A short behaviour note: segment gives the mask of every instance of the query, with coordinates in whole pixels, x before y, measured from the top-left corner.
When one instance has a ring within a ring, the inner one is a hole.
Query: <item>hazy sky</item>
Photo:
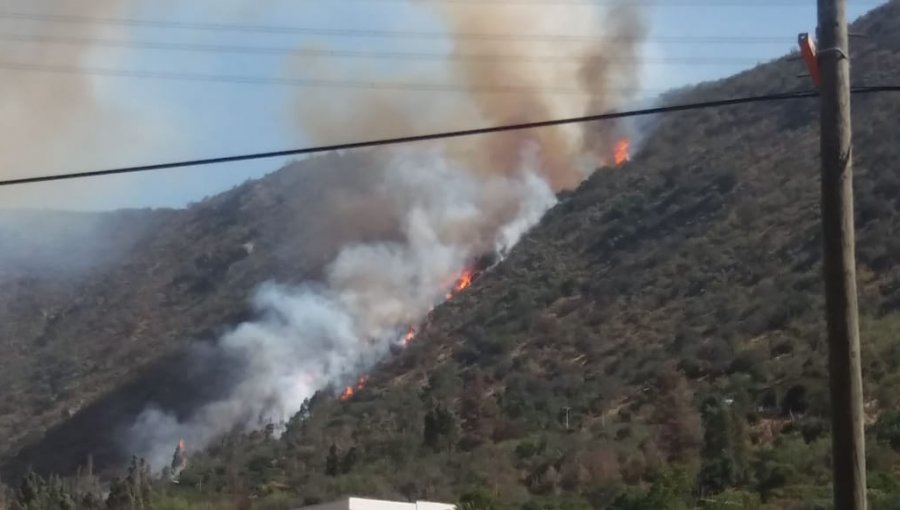
[[[280,85],[224,83],[96,76],[91,78],[94,95],[120,115],[86,115],[78,127],[86,132],[109,133],[89,143],[68,143],[67,139],[33,141],[36,148],[51,144],[60,155],[46,168],[0,168],[0,176],[57,173],[298,147],[308,143],[296,124],[297,104],[315,91],[315,101],[321,101],[323,91]],[[793,50],[797,32],[814,31],[815,0],[746,1],[716,0],[635,0],[643,9],[651,32],[645,50],[643,97],[665,89],[722,77]],[[392,0],[123,0],[127,7],[118,18],[206,23],[434,33],[442,31],[441,21],[414,1]],[[95,47],[86,62],[69,63],[91,69],[261,77],[320,77],[359,81],[401,81],[440,82],[441,61],[428,61],[340,59],[311,73],[302,70],[321,61],[299,59],[288,67],[283,56]],[[100,209],[123,207],[181,206],[277,168],[283,161],[265,161],[167,171],[151,175],[86,180],[76,183],[39,185],[0,190],[0,204],[16,204],[16,198],[28,195],[25,205],[61,208]],[[447,53],[447,41],[425,38],[334,37],[304,33],[238,32],[131,25],[123,37],[123,27],[113,24],[97,38],[147,43],[286,48]],[[33,28],[25,20],[1,16],[5,13],[81,14],[77,11],[61,10],[55,1],[0,0],[0,36],[31,30],[42,36],[66,37],[72,24],[56,23]],[[685,44],[681,37],[765,36],[776,40],[765,44],[741,44],[724,40],[702,44]],[[0,79],[9,80],[21,73],[34,73],[47,80],[65,80],[66,75],[6,69],[0,61]],[[586,9],[570,0],[567,6],[522,1],[522,9]],[[878,1],[850,0],[852,19],[876,5]],[[397,91],[396,101],[410,100],[411,96],[453,94],[449,92]],[[338,87],[327,91],[338,104],[349,92]],[[717,58],[715,65],[698,65],[697,58]],[[401,78],[409,75],[421,76],[414,81]],[[39,44],[3,41],[12,45]]]

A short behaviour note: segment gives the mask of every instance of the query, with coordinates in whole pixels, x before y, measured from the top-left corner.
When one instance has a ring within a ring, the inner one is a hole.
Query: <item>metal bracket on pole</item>
[[[841,49],[836,47],[832,48],[823,49],[818,51],[818,55],[820,56],[824,54],[837,53],[840,58],[847,60],[849,60],[849,56]]]

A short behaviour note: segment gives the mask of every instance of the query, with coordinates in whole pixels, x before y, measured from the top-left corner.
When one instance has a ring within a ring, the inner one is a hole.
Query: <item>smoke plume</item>
[[[47,69],[71,69],[91,66],[97,49],[90,41],[99,38],[127,39],[130,34],[126,28],[86,23],[59,23],[40,18],[19,19],[12,17],[0,20],[0,30],[20,39],[0,43],[0,140],[0,178],[15,178],[54,173],[72,172],[109,166],[146,157],[143,140],[171,141],[170,129],[165,129],[162,117],[141,113],[139,122],[135,113],[106,98],[100,82],[87,73],[67,72],[47,72]],[[130,191],[122,178],[109,179],[0,188],[0,207],[61,207],[91,210],[109,194]],[[0,7],[4,12],[43,14],[75,14],[89,18],[116,18],[126,15],[126,3],[119,0],[55,0],[51,2],[29,2],[1,0]],[[105,50],[102,55],[105,65],[120,57],[120,52]],[[66,44],[40,42],[40,37],[66,37]]]
[[[243,377],[229,397],[203,406],[184,422],[160,409],[149,408],[137,419],[127,446],[137,450],[155,466],[165,466],[177,441],[185,439],[189,448],[201,447],[217,436],[236,427],[253,428],[270,423],[283,423],[299,410],[304,400],[326,386],[346,384],[381,359],[412,325],[416,325],[432,307],[442,301],[461,270],[483,253],[507,251],[556,199],[534,166],[523,166],[519,175],[476,179],[436,151],[399,151],[385,161],[384,180],[372,193],[375,200],[389,198],[398,204],[407,204],[400,240],[346,244],[328,267],[323,282],[294,289],[270,283],[259,290],[252,303],[262,318],[239,326],[219,340],[219,349],[244,362]],[[511,210],[512,221],[496,224],[491,215],[496,210]]]
[[[89,78],[83,75],[50,76],[16,70],[2,70],[0,74],[0,111],[4,112],[0,119],[0,177],[22,176],[18,172],[29,172],[54,161],[53,149],[48,150],[46,143],[53,144],[77,135],[79,121],[93,114],[99,105]],[[47,45],[43,44],[11,43],[0,45],[0,60],[4,63],[48,63],[56,65],[70,65],[84,62],[88,58],[91,48],[90,44],[80,44],[76,41],[72,44]],[[59,0],[59,8],[68,12],[81,12],[86,16],[115,16],[118,11],[118,0],[97,0],[86,3],[75,0]],[[52,33],[59,25],[27,20],[16,23],[17,32],[36,35]],[[74,37],[87,38],[96,35],[96,27],[88,25],[76,25],[68,29]],[[11,24],[4,19],[3,24]]]
[[[639,41],[644,37],[644,27],[635,8],[623,4],[607,11],[591,6],[525,6],[499,2],[487,5],[472,3],[432,2],[447,21],[454,43],[454,73],[469,91],[469,98],[488,125],[527,122],[605,112],[619,105],[636,90]],[[470,163],[484,172],[516,173],[520,166],[521,146],[530,140],[537,141],[541,171],[555,191],[574,187],[605,158],[612,143],[609,136],[615,129],[608,124],[591,124],[497,134],[483,138]],[[517,57],[499,61],[466,57],[470,55],[511,55]],[[593,158],[585,169],[573,163],[583,156],[583,147]],[[541,56],[569,57],[571,61],[549,65]],[[552,34],[557,37],[542,38],[540,34]],[[560,38],[560,34],[578,34]],[[482,34],[498,34],[491,38]]]
[[[518,123],[607,112],[637,95],[640,66],[639,51],[647,30],[638,9],[623,2],[604,10],[594,4],[534,5],[423,0],[419,3],[436,12],[446,24],[452,46],[443,75],[461,89],[461,95],[408,94],[401,100],[383,91],[369,91],[356,95],[341,105],[307,94],[300,98],[298,125],[319,142],[400,136],[431,131]],[[532,143],[536,148],[540,173],[556,191],[574,187],[598,166],[610,163],[609,149],[624,132],[616,123],[606,122],[503,133],[447,143],[449,157],[457,159],[472,173],[514,175],[522,166],[522,146]],[[337,69],[325,60],[314,66],[305,65],[317,73]],[[407,82],[429,82],[417,73],[405,77]]]
[[[614,126],[572,126],[493,135],[477,139],[431,144],[363,155],[363,168],[374,176],[369,193],[352,206],[396,221],[396,236],[380,239],[359,229],[358,238],[341,244],[320,282],[296,288],[267,283],[252,300],[260,319],[239,325],[219,340],[219,348],[246,364],[231,394],[180,419],[164,410],[149,407],[137,418],[125,446],[147,457],[155,467],[167,465],[174,447],[183,438],[191,449],[201,448],[222,433],[285,421],[299,410],[303,401],[322,388],[347,385],[380,360],[401,337],[443,299],[461,271],[483,254],[507,252],[556,200],[554,192],[575,187],[595,166],[611,157]],[[307,92],[298,100],[297,121],[308,136],[327,142],[395,136],[430,129],[462,127],[459,123],[502,124],[602,112],[618,106],[626,97],[620,90],[635,87],[636,68],[621,65],[633,58],[643,30],[637,14],[624,7],[604,12],[587,4],[572,8],[425,1],[420,3],[444,19],[453,48],[445,72],[463,91],[451,99],[413,103],[394,100],[379,92],[361,92],[339,106]],[[529,57],[566,56],[570,61],[553,66]],[[576,33],[580,37],[555,41],[540,34]],[[509,55],[515,57],[486,60],[471,55]],[[307,67],[318,73],[331,63]],[[316,242],[329,243],[325,230]],[[481,37],[477,34],[506,34],[511,36]],[[384,231],[384,222],[370,222]],[[297,221],[317,221],[309,216]]]

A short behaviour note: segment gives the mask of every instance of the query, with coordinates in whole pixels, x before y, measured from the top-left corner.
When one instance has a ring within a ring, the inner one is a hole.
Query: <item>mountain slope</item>
[[[248,298],[256,287],[269,279],[289,284],[318,279],[323,266],[348,239],[390,239],[398,235],[396,223],[384,215],[367,214],[358,208],[377,175],[362,163],[372,160],[351,154],[322,156],[290,165],[260,181],[250,182],[184,210],[116,212],[82,220],[59,213],[8,213],[0,224],[4,269],[0,284],[0,460],[7,461],[24,447],[23,463],[6,471],[19,472],[27,465],[66,472],[74,470],[92,452],[98,467],[127,461],[129,453],[121,451],[117,435],[148,402],[183,411],[227,388],[210,384],[227,378],[228,366],[197,372],[185,354],[200,352],[223,331],[249,316]],[[46,234],[44,244],[30,243],[37,231]],[[28,454],[31,446],[48,454]],[[302,221],[306,214],[317,221]],[[62,236],[51,241],[50,233]]]
[[[782,506],[828,498],[827,396],[820,277],[816,102],[807,100],[687,112],[660,118],[634,163],[616,170],[603,169],[563,199],[500,265],[432,315],[405,353],[371,373],[369,385],[346,403],[323,391],[276,441],[268,432],[229,436],[193,459],[175,494],[208,500],[250,494],[278,506],[348,494],[453,500],[467,489],[482,487],[512,502],[568,495],[597,505],[620,504],[669,489],[673,498],[729,487]],[[177,406],[178,390],[192,385],[177,378],[182,369],[161,356],[187,346],[188,341],[242,316],[247,292],[270,274],[287,282],[315,276],[329,252],[305,253],[303,222],[289,222],[322,199],[319,189],[295,199],[303,173],[288,169],[267,180],[251,183],[178,214],[133,253],[136,259],[101,281],[117,309],[139,314],[144,296],[155,290],[172,300],[147,304],[155,319],[145,344],[119,346],[112,334],[97,345],[117,345],[114,355],[92,355],[117,367],[97,371],[98,400],[68,421],[38,413],[43,425],[58,425],[26,447],[10,467],[72,468],[89,452],[105,452],[109,463],[118,459],[107,434],[138,405],[157,398]],[[900,258],[899,97],[879,94],[855,99],[859,260],[868,410],[873,424],[897,410],[900,385]],[[896,82],[900,77],[900,2],[894,1],[858,22],[853,29],[869,37],[854,41],[854,79],[858,85]],[[795,77],[800,63],[786,58],[673,98],[684,102],[803,88]],[[877,425],[870,440],[873,487],[884,493],[896,492],[898,459]],[[55,334],[56,345],[93,345],[88,334],[122,319],[117,315],[66,319],[86,327]],[[110,290],[131,279],[135,268],[152,273],[125,291]],[[15,414],[12,430],[36,422]],[[133,378],[122,370],[157,363]],[[324,159],[321,167],[344,166],[340,159]],[[163,277],[147,269],[161,259]],[[80,386],[91,380],[80,374],[69,379]],[[284,225],[299,225],[300,232],[283,232]],[[63,359],[80,359],[81,354],[63,353]],[[358,174],[360,193],[367,182]]]
[[[352,493],[393,497],[453,499],[471,487],[482,487],[509,502],[568,494],[599,506],[645,503],[665,491],[674,500],[694,501],[698,490],[741,498],[761,498],[778,507],[800,508],[799,502],[828,502],[828,408],[821,282],[816,102],[807,100],[680,113],[661,118],[635,162],[618,170],[601,170],[552,210],[499,267],[480,278],[470,289],[436,311],[405,354],[371,374],[369,385],[346,403],[322,394],[275,441],[265,434],[225,438],[206,455],[197,457],[182,479],[181,494],[194,495],[202,482],[204,498],[247,492],[276,501],[312,501]],[[892,94],[855,98],[858,234],[867,411],[869,415],[873,506],[894,507],[900,459],[890,446],[889,422],[895,415],[900,378],[900,166],[900,99]],[[893,2],[858,21],[853,29],[868,36],[854,42],[854,81],[861,85],[900,80],[900,34],[890,28],[900,23],[900,3]],[[804,86],[796,81],[798,62],[787,58],[685,93],[678,102],[781,91]]]

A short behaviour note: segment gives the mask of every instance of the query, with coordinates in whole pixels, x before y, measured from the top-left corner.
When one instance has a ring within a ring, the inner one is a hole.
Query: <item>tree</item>
[[[11,508],[18,510],[93,510],[104,508],[104,500],[98,480],[90,474],[85,474],[80,471],[76,477],[64,479],[54,475],[45,479],[32,472],[27,473],[21,481],[17,491],[10,495]],[[0,508],[5,508],[7,495],[4,487],[0,486]]]
[[[43,481],[35,472],[28,472],[21,482],[17,496],[16,502],[23,508],[29,508],[43,496],[45,488]]]
[[[782,411],[783,415],[801,414],[805,413],[809,406],[808,392],[806,386],[799,384],[790,388],[785,394],[782,400]]]
[[[110,491],[107,501],[107,508],[111,510],[142,510],[150,506],[152,494],[152,482],[149,467],[144,460],[133,457],[125,477],[114,480],[110,487]]]
[[[617,497],[610,507],[610,510],[687,510],[694,507],[690,504],[690,492],[693,481],[686,470],[682,468],[672,468],[661,472],[656,478],[648,491],[634,490],[629,490]]]
[[[743,491],[727,490],[713,497],[703,498],[703,510],[732,510],[736,509],[745,510],[757,510],[761,507],[760,497],[756,494]]]
[[[763,502],[767,502],[771,498],[776,495],[776,492],[783,487],[791,480],[795,479],[796,473],[793,467],[780,461],[775,450],[766,448],[757,453],[754,463],[754,476],[756,480],[755,489],[760,495]]]
[[[424,417],[424,428],[423,432],[424,440],[424,444],[435,451],[439,451],[445,448],[448,452],[452,451],[458,435],[458,428],[456,419],[452,412],[448,410],[441,405],[435,405]]]
[[[709,397],[703,404],[702,415],[704,434],[703,447],[701,453],[702,462],[698,482],[701,494],[717,494],[737,482],[739,469],[734,454],[734,430],[731,413],[728,408],[719,397]]]
[[[117,478],[110,484],[110,491],[106,502],[108,510],[132,510],[134,507],[134,503],[132,499],[132,495],[125,479]]]
[[[337,448],[335,444],[332,444],[329,450],[326,460],[325,475],[333,477],[338,476],[339,472],[340,461]]]
[[[463,435],[461,447],[467,450],[473,449],[491,437],[497,413],[497,407],[493,400],[485,396],[487,389],[485,378],[479,370],[474,369],[465,382],[460,404],[460,418]]]
[[[900,412],[896,411],[885,411],[879,417],[874,427],[876,435],[878,441],[886,443],[895,450],[900,451]]]
[[[652,420],[658,427],[657,442],[661,449],[668,453],[668,460],[677,462],[686,460],[690,453],[695,450],[701,441],[702,434],[700,418],[692,402],[693,396],[683,376],[672,368],[666,368],[657,378],[656,386],[659,396],[652,414]]]
[[[522,510],[590,510],[593,508],[591,504],[582,498],[575,496],[545,496],[530,500],[521,507]]]
[[[500,505],[492,495],[483,490],[475,490],[477,491],[468,492],[462,495],[457,506],[459,510],[500,510]]]
[[[351,447],[344,456],[341,462],[341,472],[345,474],[350,472],[356,464],[358,460],[358,456],[356,447]]]
[[[425,414],[423,421],[423,442],[425,446],[433,450],[438,451],[440,439],[438,429],[436,414],[434,408]]]

